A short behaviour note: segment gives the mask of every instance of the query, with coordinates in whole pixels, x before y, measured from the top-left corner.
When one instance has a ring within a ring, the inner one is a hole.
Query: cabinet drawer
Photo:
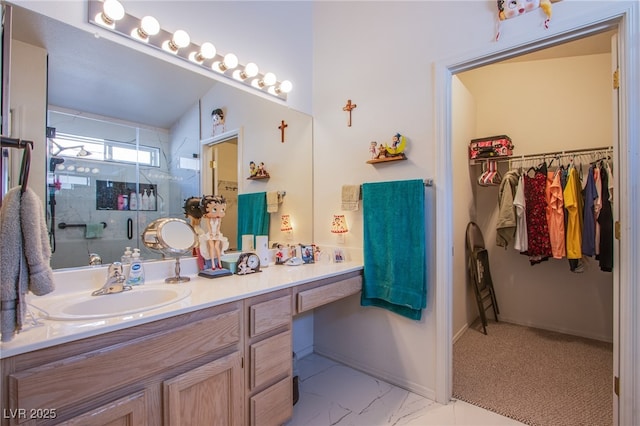
[[[250,325],[250,337],[252,337],[288,324],[291,322],[292,311],[291,304],[291,295],[285,296],[252,305],[249,309]]]
[[[250,345],[250,388],[253,389],[268,384],[285,376],[291,375],[292,365],[292,342],[291,331],[286,331],[257,343]]]
[[[290,375],[272,386],[250,398],[250,413],[252,426],[274,426],[281,425],[291,418],[293,413],[292,380]]]
[[[302,291],[297,294],[297,309],[298,313],[304,312],[325,304],[329,303],[359,292],[362,287],[362,276],[357,276],[333,283],[307,290]]]

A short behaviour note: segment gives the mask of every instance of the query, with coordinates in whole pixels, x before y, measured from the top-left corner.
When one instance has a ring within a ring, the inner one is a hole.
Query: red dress
[[[528,247],[527,253],[532,264],[548,259],[552,254],[548,225],[546,214],[547,209],[546,194],[545,195],[547,178],[545,173],[536,172],[533,178],[525,174],[524,179],[525,184],[524,188],[526,212]]]

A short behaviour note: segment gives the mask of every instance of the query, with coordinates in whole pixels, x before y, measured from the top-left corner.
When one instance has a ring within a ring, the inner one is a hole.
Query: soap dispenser
[[[133,251],[130,270],[128,275],[127,282],[128,285],[140,285],[144,284],[145,277],[143,264],[140,255],[140,251],[138,248],[134,248]]]
[[[121,258],[121,263],[124,265],[131,263],[132,259],[132,255],[133,253],[131,249],[131,247],[126,247],[126,248],[122,257]]]

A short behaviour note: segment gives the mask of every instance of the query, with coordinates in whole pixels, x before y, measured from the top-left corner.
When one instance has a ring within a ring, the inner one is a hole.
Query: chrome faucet
[[[102,260],[100,256],[96,253],[90,253],[89,256],[89,265],[91,266],[100,265],[102,264]]]
[[[107,280],[103,287],[93,292],[92,291],[92,296],[96,296],[108,294],[119,293],[132,289],[131,285],[125,285],[125,276],[123,272],[123,266],[121,262],[113,262],[108,269],[108,275]]]

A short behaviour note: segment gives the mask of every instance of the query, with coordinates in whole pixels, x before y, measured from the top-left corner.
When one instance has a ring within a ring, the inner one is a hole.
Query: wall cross
[[[354,105],[350,99],[349,99],[346,104],[344,108],[343,106],[343,111],[349,112],[347,124],[350,128],[352,124],[352,110],[356,108],[357,106],[355,103]]]
[[[283,119],[280,126],[277,128],[281,130],[281,142],[284,143],[285,141],[285,128],[288,127],[288,123],[287,125]]]

